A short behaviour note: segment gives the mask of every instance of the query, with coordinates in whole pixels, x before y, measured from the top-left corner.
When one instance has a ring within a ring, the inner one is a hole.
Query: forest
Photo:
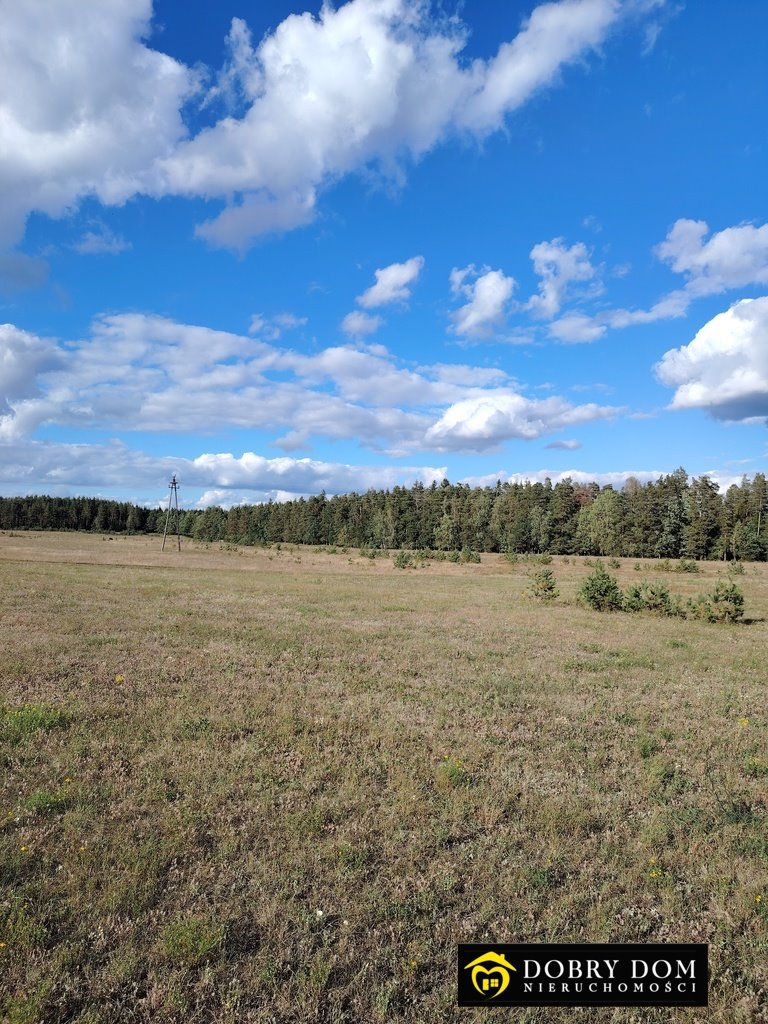
[[[419,549],[672,558],[768,560],[768,484],[764,474],[747,477],[721,494],[717,484],[706,476],[690,479],[683,468],[646,484],[630,478],[623,488],[576,483],[567,478],[559,482],[498,483],[487,488],[447,482],[332,496],[321,495],[284,502],[181,510],[179,524],[181,534],[202,541],[221,541],[246,545],[288,543],[376,549]],[[163,532],[166,510],[90,497],[69,498],[37,496],[0,498],[0,530],[80,530],[108,533],[144,533]],[[176,532],[175,511],[169,527]]]

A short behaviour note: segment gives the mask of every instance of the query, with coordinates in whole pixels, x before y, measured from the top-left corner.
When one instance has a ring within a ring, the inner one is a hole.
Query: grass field
[[[582,559],[552,560],[562,596],[550,607],[526,598],[530,565],[484,554],[481,565],[437,564],[411,571],[349,553],[186,546],[161,553],[158,538],[41,534],[0,535],[0,1018],[14,1024],[166,1022],[432,1022],[477,1020],[621,1022],[768,1022],[768,565],[749,565],[741,577],[748,623],[732,625],[588,611],[576,605],[575,592],[589,570]],[[681,941],[710,943],[710,1008],[703,1009],[461,1010],[455,1006],[455,944],[482,941]],[[670,590],[686,595],[712,589],[721,565],[706,563],[698,574],[664,574]],[[654,563],[625,560],[616,573],[623,585],[658,575]]]

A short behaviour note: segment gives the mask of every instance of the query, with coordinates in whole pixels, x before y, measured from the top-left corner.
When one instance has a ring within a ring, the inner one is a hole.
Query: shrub
[[[739,561],[735,561],[729,564],[728,569],[729,574],[734,575],[743,575],[745,571],[743,563]]]
[[[630,612],[647,610],[662,615],[673,615],[678,613],[679,605],[679,599],[672,597],[666,584],[661,582],[651,582],[643,580],[641,583],[632,585],[628,588],[623,597],[623,608]]]
[[[551,601],[555,599],[559,596],[559,591],[556,584],[556,579],[551,569],[543,569],[533,574],[529,590],[530,595],[534,598],[541,601]]]
[[[454,563],[457,563],[461,561],[461,554],[458,550],[454,550],[447,553],[447,561]]]
[[[743,618],[744,612],[744,597],[742,591],[735,583],[722,580],[717,583],[711,599],[715,622],[734,622]]]
[[[637,562],[635,562],[633,566],[634,571],[638,572],[642,571],[642,567],[641,563]]]
[[[532,560],[537,564],[544,565],[548,565],[552,563],[552,556],[545,552],[533,556]]]
[[[579,600],[587,606],[600,611],[620,610],[622,606],[622,595],[616,579],[609,574],[601,562],[597,562],[595,570],[588,576],[578,593]]]
[[[401,550],[397,552],[394,558],[394,567],[401,569],[411,568],[414,567],[414,561],[413,556],[409,552]]]
[[[675,567],[675,572],[684,573],[699,573],[699,567],[695,560],[688,558],[683,558],[681,557]]]
[[[665,558],[660,560],[657,567],[658,571],[664,572],[668,572],[672,571],[672,567],[670,561]]]
[[[608,561],[609,567],[613,569],[619,569],[621,566],[621,562],[617,558],[613,557]]]
[[[719,580],[714,591],[711,595],[700,595],[694,599],[689,599],[686,606],[686,610],[689,617],[715,623],[726,623],[739,621],[743,618],[744,610],[744,599],[742,591],[735,583],[723,580]]]
[[[508,551],[504,553],[505,559],[511,564],[517,564],[519,561],[519,557],[517,552],[512,551]]]
[[[467,547],[464,547],[461,552],[461,561],[465,563],[480,563],[481,559],[480,554],[476,551]]]

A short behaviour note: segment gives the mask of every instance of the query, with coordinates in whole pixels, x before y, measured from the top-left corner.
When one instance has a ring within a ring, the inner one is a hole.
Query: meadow
[[[590,569],[583,558],[552,558],[561,596],[547,605],[527,596],[533,565],[484,554],[480,564],[436,563],[398,570],[391,557],[294,547],[252,548],[185,542],[181,553],[154,538],[7,532],[0,539],[0,1017],[9,1024],[388,1022],[490,1020],[737,1024],[768,1021],[768,564],[748,564],[738,580],[747,601],[744,623],[724,624],[584,609],[575,594]],[[456,943],[495,941],[709,942],[709,1009],[459,1009],[455,1004]],[[671,591],[687,597],[708,590],[726,573],[722,563],[701,563],[699,573],[662,574]],[[614,571],[622,585],[661,577],[657,563],[624,559]]]

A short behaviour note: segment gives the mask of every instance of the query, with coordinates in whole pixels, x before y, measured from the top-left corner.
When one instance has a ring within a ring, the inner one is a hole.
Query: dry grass
[[[302,550],[221,550],[218,545],[160,553],[157,539],[27,534],[0,536],[0,589],[2,618],[0,760],[0,1010],[11,1024],[126,1022],[441,1022],[467,1019],[455,1006],[455,944],[464,941],[707,941],[712,945],[710,1010],[512,1010],[516,1022],[768,1021],[768,870],[766,712],[768,566],[749,566],[741,578],[750,624],[733,626],[583,610],[574,596],[589,567],[553,559],[561,597],[549,607],[526,598],[531,567],[484,555],[482,566],[441,564],[401,572],[388,560]],[[710,564],[699,575],[663,575],[671,590],[687,596],[711,588],[721,566]],[[623,585],[655,572],[626,560],[617,573]]]

